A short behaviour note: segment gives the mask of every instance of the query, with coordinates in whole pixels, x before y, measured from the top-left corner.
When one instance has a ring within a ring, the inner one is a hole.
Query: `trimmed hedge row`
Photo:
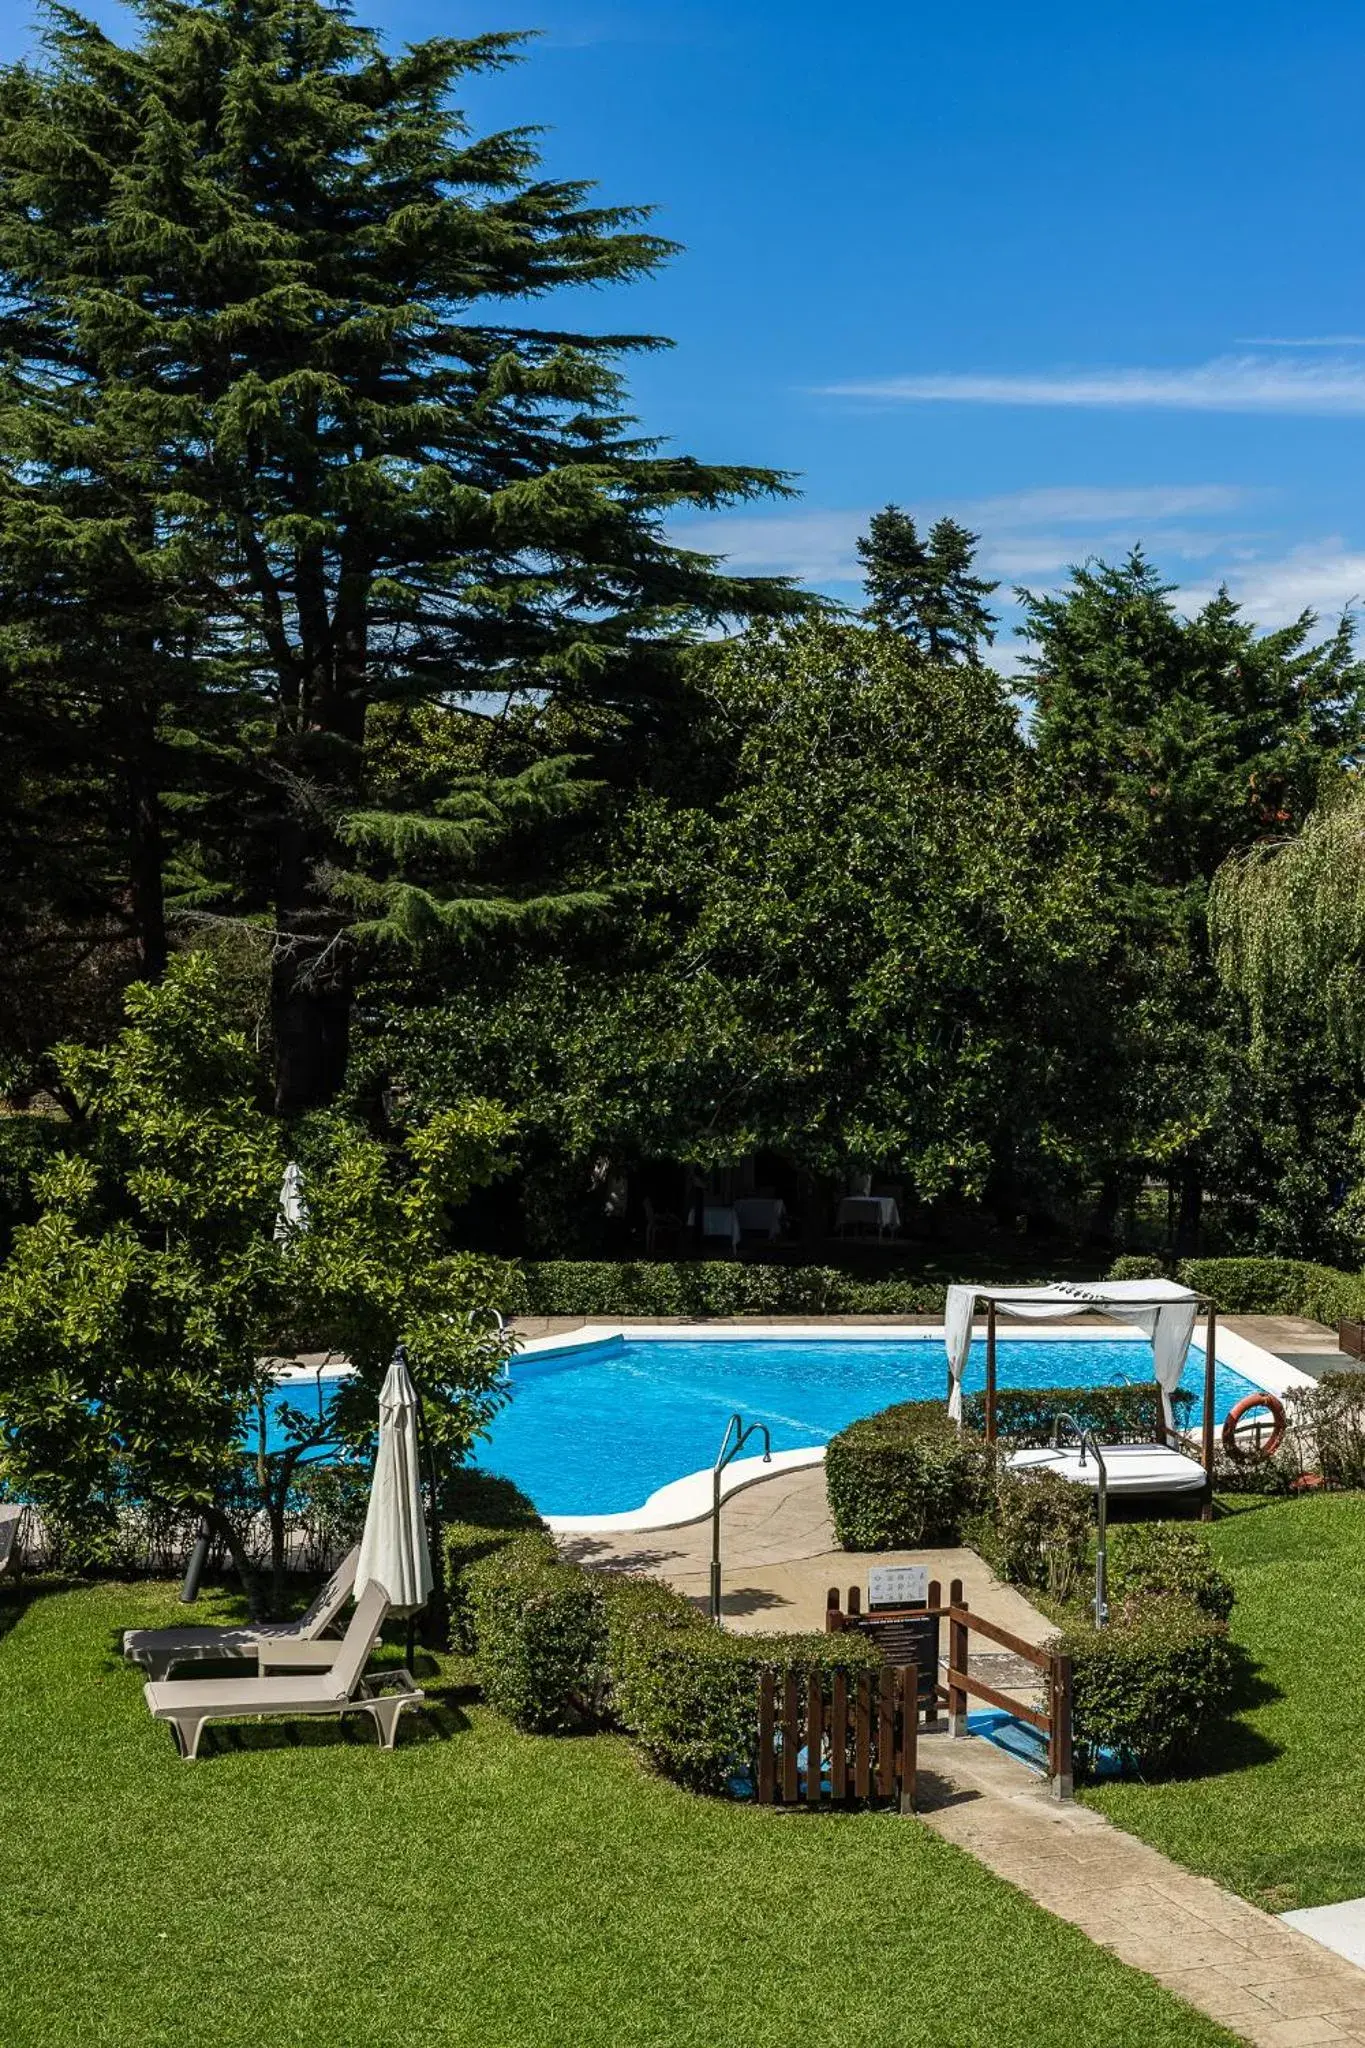
[[[526,1262],[520,1269],[513,1303],[518,1312],[531,1315],[560,1316],[729,1318],[739,1316],[811,1316],[841,1314],[943,1315],[945,1284],[912,1276],[867,1281],[834,1268],[740,1263],[724,1260],[603,1262],[567,1261]]]
[[[900,1403],[850,1425],[830,1439],[824,1460],[827,1496],[837,1540],[846,1549],[875,1550],[956,1544],[964,1523],[987,1504],[993,1461],[984,1443],[966,1430],[959,1430],[939,1402]]]
[[[1192,1598],[1169,1592],[1119,1610],[1102,1632],[1091,1625],[1074,1625],[1065,1631],[1059,1645],[1073,1663],[1073,1733],[1079,1770],[1090,1770],[1100,1749],[1117,1753],[1126,1768],[1156,1775],[1188,1765],[1209,1747],[1234,1704],[1239,1680],[1238,1656],[1227,1638],[1226,1624],[1204,1611]]]
[[[539,1545],[541,1556],[552,1559],[557,1555],[553,1540],[530,1500],[509,1480],[466,1466],[456,1473],[444,1499],[443,1549],[452,1649],[469,1655],[475,1647],[471,1612],[469,1575],[473,1566],[515,1541],[527,1538]]]
[[[1223,1313],[1300,1315],[1331,1326],[1342,1320],[1365,1316],[1365,1275],[1352,1274],[1323,1265],[1286,1258],[1251,1257],[1184,1260],[1179,1269],[1179,1277],[1196,1291],[1210,1295]]]
[[[996,1389],[996,1426],[998,1439],[1021,1448],[1050,1444],[1057,1415],[1068,1414],[1083,1428],[1094,1430],[1102,1442],[1152,1442],[1162,1418],[1160,1394],[1155,1381],[1111,1387]],[[985,1394],[975,1393],[964,1400],[964,1424],[980,1432],[985,1422]],[[1183,1422],[1193,1406],[1193,1396],[1177,1388],[1172,1400],[1178,1424]]]

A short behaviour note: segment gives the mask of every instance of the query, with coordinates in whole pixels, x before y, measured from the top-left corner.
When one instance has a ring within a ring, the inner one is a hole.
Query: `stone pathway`
[[[1042,1783],[1017,1762],[979,1739],[954,1740],[945,1733],[921,1736],[918,1810],[925,1823],[1098,1943],[1260,2048],[1317,2048],[1317,2044],[1365,2043],[1365,1971],[1209,1880],[1190,1874],[1089,1808],[1051,1801]]]

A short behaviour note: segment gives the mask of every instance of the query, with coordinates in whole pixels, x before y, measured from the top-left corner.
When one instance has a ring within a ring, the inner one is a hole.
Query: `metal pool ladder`
[[[724,1470],[740,1453],[747,1442],[755,1433],[761,1433],[764,1442],[763,1463],[771,1462],[771,1447],[768,1427],[762,1421],[745,1425],[740,1414],[735,1413],[729,1419],[713,1468],[712,1540],[709,1610],[710,1619],[719,1626],[721,1617],[721,1483]]]

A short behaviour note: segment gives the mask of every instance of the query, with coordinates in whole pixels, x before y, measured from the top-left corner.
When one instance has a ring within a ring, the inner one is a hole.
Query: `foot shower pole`
[[[712,1546],[710,1573],[709,1618],[719,1626],[721,1619],[721,1483],[724,1470],[739,1454],[751,1436],[760,1432],[764,1442],[763,1463],[771,1462],[770,1436],[767,1426],[759,1421],[745,1426],[741,1417],[737,1412],[730,1417],[713,1468]]]

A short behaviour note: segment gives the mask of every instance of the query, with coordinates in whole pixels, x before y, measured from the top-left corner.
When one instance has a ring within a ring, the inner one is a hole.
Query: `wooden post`
[[[896,1675],[894,1667],[884,1666],[879,1675],[877,1710],[877,1792],[880,1797],[890,1799],[896,1794],[896,1753],[895,1730]]]
[[[765,1667],[760,1674],[759,1715],[758,1774],[757,1796],[761,1804],[773,1804],[775,1799],[774,1749],[774,1673],[770,1667]]]
[[[969,1668],[969,1625],[961,1580],[954,1580],[950,1587],[951,1616],[949,1630],[949,1671],[967,1675]],[[967,1735],[968,1694],[949,1677],[949,1731],[951,1736],[959,1737]]]
[[[848,1790],[848,1675],[840,1668],[833,1673],[830,1731],[831,1763],[831,1796],[837,1801],[846,1799]]]
[[[840,1631],[843,1625],[843,1617],[840,1607],[840,1599],[838,1587],[830,1587],[827,1592],[825,1619],[825,1633],[835,1633]]]
[[[901,1670],[901,1708],[900,1809],[902,1814],[913,1813],[916,1792],[918,1720],[918,1667],[912,1665]]]
[[[985,1437],[988,1444],[996,1441],[996,1305],[992,1299],[988,1302],[985,1364]]]
[[[938,1719],[938,1701],[937,1697],[938,1671],[936,1667],[929,1674],[925,1711],[925,1722],[927,1727],[936,1728]],[[936,1610],[942,1606],[941,1585],[937,1580],[929,1580],[927,1605],[930,1610]]]
[[[815,1668],[809,1673],[806,1732],[806,1796],[808,1807],[818,1806],[822,1799],[823,1762],[824,1710],[822,1673]]]
[[[1070,1657],[1055,1655],[1051,1660],[1049,1692],[1049,1716],[1051,1724],[1049,1739],[1049,1789],[1054,1800],[1070,1800],[1074,1787],[1072,1749],[1072,1666]]]
[[[1214,1404],[1216,1361],[1216,1308],[1212,1301],[1208,1303],[1205,1338],[1205,1362],[1202,1429],[1202,1460],[1205,1471],[1205,1481],[1202,1518],[1207,1521],[1212,1519],[1213,1509],[1214,1449]]]
[[[782,1772],[781,1797],[784,1803],[796,1804],[799,1796],[798,1758],[800,1729],[798,1680],[795,1671],[789,1670],[784,1678],[782,1698]]]

